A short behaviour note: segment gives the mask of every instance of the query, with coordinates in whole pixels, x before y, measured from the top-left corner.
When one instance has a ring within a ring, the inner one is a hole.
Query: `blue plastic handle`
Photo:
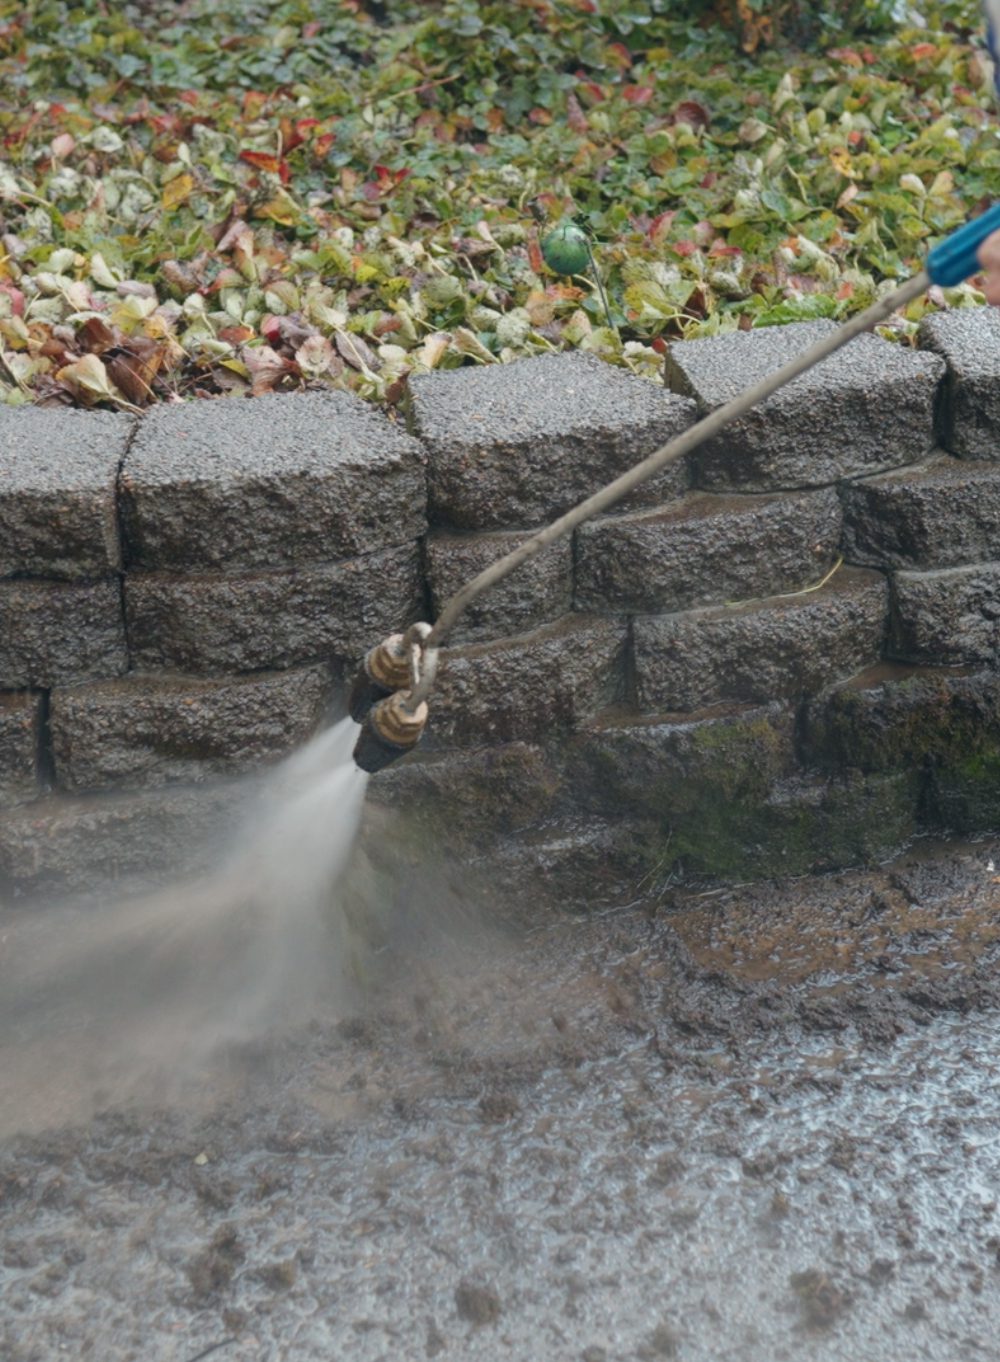
[[[970,221],[932,249],[928,255],[925,267],[933,283],[946,287],[958,285],[981,270],[977,257],[978,248],[984,240],[995,231],[1000,230],[1000,203],[996,203],[984,213]]]

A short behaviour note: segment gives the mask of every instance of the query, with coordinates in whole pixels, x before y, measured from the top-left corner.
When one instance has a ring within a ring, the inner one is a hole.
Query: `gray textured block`
[[[144,568],[176,569],[253,568],[329,562],[406,543],[422,534],[426,521],[426,492],[422,453],[417,442],[360,399],[348,393],[330,392],[158,405],[144,416],[123,468],[121,491],[128,560]]]
[[[163,668],[191,673],[243,672],[287,667],[331,657],[354,658],[421,615],[422,595],[417,550],[415,546],[392,549],[336,564],[288,571],[221,574],[130,573],[126,578],[125,593],[131,659],[136,669]]]
[[[0,686],[12,688],[33,686],[44,688],[53,685],[120,675],[127,666],[119,580],[115,579],[85,584],[21,580],[0,581]]]
[[[121,565],[115,497],[116,478],[134,422],[126,417],[110,413],[44,408],[13,408],[0,405],[0,576],[19,574],[73,579],[105,576]]]
[[[880,657],[886,629],[889,583],[879,574],[843,569],[819,592],[793,598],[773,599],[741,607],[635,619],[634,626],[635,670],[639,707],[646,712],[687,711],[722,702],[758,702],[806,696],[873,663]]]
[[[980,564],[974,566],[921,573],[900,571],[893,578],[894,619],[890,642],[890,655],[901,660],[941,665],[994,664],[1000,661],[1000,564]]]
[[[425,751],[421,745],[413,755],[381,771],[369,784],[365,804],[391,810],[432,838],[435,848],[476,845],[495,840],[517,829],[534,826],[548,814],[559,786],[559,776],[550,755],[537,745],[519,742],[485,747],[473,747],[441,752]]]
[[[803,778],[797,767],[793,710],[776,704],[758,708],[743,707],[678,721],[626,721],[589,728],[573,741],[565,781],[593,811],[624,819],[621,836],[645,844],[647,870],[654,883],[668,878],[675,867],[692,874],[727,879],[803,873],[851,864],[896,848],[916,831],[917,790],[908,775],[861,777],[845,781]]]
[[[691,454],[695,485],[713,489],[772,490],[826,485],[846,476],[881,471],[923,458],[934,443],[934,399],[945,368],[940,358],[865,334],[778,392]],[[793,359],[836,328],[833,322],[815,321],[672,344],[666,360],[666,380],[673,390],[696,399],[702,415],[720,406]]]
[[[427,451],[431,521],[465,529],[531,526],[552,519],[632,466],[693,423],[694,405],[590,355],[576,353],[540,357],[509,364],[437,372],[411,380],[412,406],[416,432]],[[679,496],[688,488],[687,468],[673,464],[630,497],[630,505],[655,505]]]
[[[19,692],[0,692],[0,803],[11,804],[36,797],[39,792],[37,764],[42,716],[42,696],[37,693],[23,691]]]
[[[973,463],[938,453],[927,463],[874,478],[843,484],[845,554],[850,562],[885,567],[916,568],[941,568],[983,562],[1000,555],[1000,463]]]
[[[112,788],[121,785],[151,786],[180,781],[194,783],[219,775],[234,775],[282,757],[314,733],[331,700],[332,678],[326,665],[215,681],[173,676],[131,675],[124,679],[53,690],[50,720],[57,786],[72,792]]]
[[[670,509],[603,518],[586,524],[577,532],[576,603],[577,609],[640,612],[676,611],[697,605],[723,604],[802,588],[821,578],[835,560],[841,529],[841,506],[834,488],[795,496],[724,497],[711,494],[694,494]]]
[[[0,820],[0,888],[12,893],[69,893],[97,889],[103,894],[120,882],[125,888],[137,883],[145,886],[168,877],[175,884],[184,873],[211,865],[239,822],[247,791],[219,784],[194,790],[156,790],[73,798],[59,795],[20,806]]]
[[[1000,751],[1000,677],[994,671],[967,672],[952,669],[885,664],[868,670],[810,700],[804,715],[802,751],[807,762],[829,772],[854,767],[867,772],[887,772],[904,769],[919,770],[930,763],[955,762],[976,757],[985,745]]]
[[[1000,315],[993,306],[940,312],[925,317],[920,328],[920,344],[943,357],[948,366],[939,413],[940,442],[952,453],[960,457],[980,459],[1000,459]]]
[[[619,698],[623,683],[623,659],[626,636],[625,621],[570,615],[555,624],[513,639],[442,651],[438,683],[432,698],[428,745],[491,744],[547,738],[572,731],[587,718]]]
[[[927,668],[883,667],[817,698],[807,709],[803,749],[808,760],[833,771],[852,766],[867,772],[910,772],[922,782],[921,815],[925,825],[966,835],[1000,829],[1000,676],[994,668],[971,673]]]
[[[520,633],[554,620],[572,608],[573,584],[573,559],[571,539],[566,538],[535,556],[470,606],[450,637],[455,641],[497,638]],[[425,542],[425,567],[431,594],[433,616],[437,617],[448,598],[472,578],[528,539],[526,530],[465,535],[432,533]]]

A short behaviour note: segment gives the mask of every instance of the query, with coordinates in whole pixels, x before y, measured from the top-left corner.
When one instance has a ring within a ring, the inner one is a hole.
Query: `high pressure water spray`
[[[414,749],[427,722],[427,701],[436,676],[439,646],[468,606],[522,564],[590,518],[605,511],[638,486],[857,337],[875,327],[933,285],[953,287],[978,271],[977,251],[987,236],[1000,228],[1000,202],[930,250],[925,269],[802,354],[716,410],[478,574],[448,600],[433,626],[420,622],[404,633],[391,636],[368,653],[351,693],[350,714],[362,726],[353,755],[360,770],[376,772]]]

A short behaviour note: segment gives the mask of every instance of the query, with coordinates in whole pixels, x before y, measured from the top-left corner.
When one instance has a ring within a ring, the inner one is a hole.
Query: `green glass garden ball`
[[[543,258],[551,270],[563,275],[575,275],[584,273],[589,266],[589,252],[587,239],[583,231],[572,223],[563,223],[557,227],[544,238],[541,244]]]

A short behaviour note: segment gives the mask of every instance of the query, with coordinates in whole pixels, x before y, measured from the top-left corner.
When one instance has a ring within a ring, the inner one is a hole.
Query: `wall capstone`
[[[817,367],[805,373],[692,453],[694,485],[705,488],[761,491],[819,486],[913,462],[926,454],[933,443],[933,416],[936,393],[946,366],[936,355],[910,350],[864,334]],[[820,320],[674,344],[667,357],[667,381],[674,390],[695,398],[701,415],[715,409],[758,382],[836,329],[836,323]]]

